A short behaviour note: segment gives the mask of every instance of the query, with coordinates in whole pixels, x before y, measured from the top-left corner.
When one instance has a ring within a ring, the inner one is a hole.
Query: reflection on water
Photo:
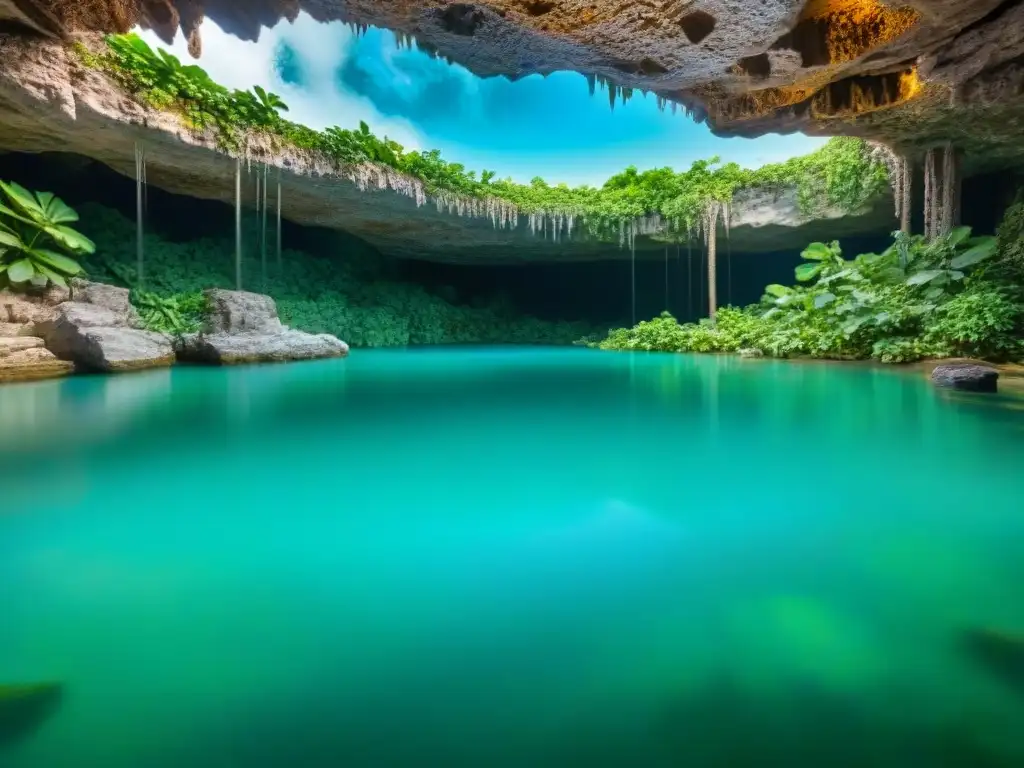
[[[3,768],[126,768],[308,766],[979,766],[1024,764],[1024,702],[1017,671],[1024,656],[1024,605],[1015,591],[1024,578],[1020,411],[936,394],[923,378],[865,367],[547,350],[364,352],[345,361],[232,369],[177,369],[150,375],[80,379],[0,389],[3,512],[0,516],[0,683],[59,681],[65,685],[59,707],[32,733],[0,743]],[[0,734],[8,719],[0,687]]]

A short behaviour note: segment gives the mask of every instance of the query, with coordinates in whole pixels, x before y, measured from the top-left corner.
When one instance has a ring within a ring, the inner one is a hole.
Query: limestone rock
[[[72,372],[74,368],[74,364],[68,361],[61,360],[44,348],[38,346],[14,352],[5,356],[0,356],[0,383],[46,379],[62,377]]]
[[[276,334],[282,332],[283,327],[278,318],[276,304],[270,296],[250,292],[215,289],[205,291],[209,306],[206,326],[203,331],[208,334],[229,334],[248,333]]]
[[[34,335],[34,329],[33,324],[25,323],[12,323],[4,321],[0,321],[0,337],[4,338],[8,338],[24,336],[30,336]]]
[[[8,291],[0,291],[0,323],[27,325],[51,319],[54,315],[54,306],[67,299],[67,291],[56,287],[54,290],[39,294],[15,293]]]
[[[60,706],[63,692],[62,686],[58,682],[20,685],[0,684],[0,749],[19,741],[33,732]]]
[[[29,349],[45,347],[43,339],[37,337],[23,336],[8,338],[0,337],[0,359],[1,359],[14,353]]]
[[[187,337],[179,343],[177,350],[180,360],[211,364],[235,364],[265,362],[282,362],[347,356],[349,349],[346,343],[329,334],[314,334],[288,329],[278,333],[200,334]]]
[[[931,374],[931,379],[936,386],[951,388],[964,391],[991,393],[997,392],[999,373],[993,368],[986,366],[971,364],[938,365]]]
[[[73,302],[66,302],[57,307],[54,319],[37,325],[37,330],[45,337],[47,348],[61,359],[72,361],[83,369],[112,372],[138,370],[166,366],[174,363],[174,351],[168,338],[160,334],[127,327],[128,317],[103,306]]]
[[[761,358],[764,356],[762,351],[758,349],[754,348],[743,348],[738,351],[739,356],[742,358],[746,358],[750,359],[757,358]]]
[[[128,327],[141,328],[141,323],[137,312],[130,302],[130,293],[129,289],[102,283],[92,282],[81,279],[73,279],[71,283],[74,302],[89,304],[110,310],[117,318],[115,325],[124,325]]]

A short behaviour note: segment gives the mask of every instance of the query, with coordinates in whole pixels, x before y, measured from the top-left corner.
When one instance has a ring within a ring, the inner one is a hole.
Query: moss
[[[0,684],[0,748],[19,741],[32,733],[59,707],[63,693],[63,684],[53,682],[28,684]]]

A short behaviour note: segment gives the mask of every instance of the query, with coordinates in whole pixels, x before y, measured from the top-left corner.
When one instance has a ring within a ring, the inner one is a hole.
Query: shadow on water
[[[63,696],[63,686],[55,683],[43,683],[41,684],[11,685],[0,684],[0,750],[14,745],[36,732],[48,718],[59,709]]]

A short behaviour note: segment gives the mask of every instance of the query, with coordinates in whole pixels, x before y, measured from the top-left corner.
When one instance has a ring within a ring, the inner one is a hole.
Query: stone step
[[[27,336],[20,337],[0,337],[0,358],[6,357],[12,354],[23,350],[41,348],[45,346],[43,338]]]
[[[34,329],[33,324],[28,324],[0,322],[0,338],[6,338],[26,336],[30,336],[34,335]]]
[[[41,347],[32,347],[13,352],[5,356],[0,356],[0,383],[46,379],[64,376],[72,372],[74,366],[71,362],[60,360],[47,350]]]

